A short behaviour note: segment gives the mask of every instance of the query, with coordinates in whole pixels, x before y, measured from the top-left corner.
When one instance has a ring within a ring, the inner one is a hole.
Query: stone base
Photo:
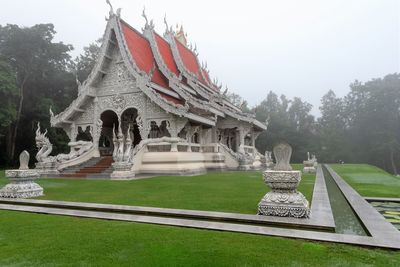
[[[132,171],[132,164],[130,163],[113,163],[112,165],[114,169],[114,170],[111,174],[111,179],[119,180],[132,179],[135,177],[135,173],[136,172]]]
[[[240,165],[238,166],[238,170],[245,171],[252,170],[253,168],[253,166],[249,164],[250,165]]]
[[[274,166],[274,163],[272,162],[266,162],[266,166],[265,164],[266,170],[273,170]]]
[[[37,171],[40,175],[44,175],[48,177],[49,177],[53,175],[58,175],[59,173],[59,171],[57,170],[55,162],[37,162],[36,165],[35,171]]]
[[[303,173],[316,173],[316,170],[314,166],[305,166],[303,169]]]
[[[258,214],[261,215],[276,216],[285,217],[308,218],[310,213],[309,204],[303,194],[299,192],[284,193],[276,192],[268,192],[263,198],[258,205]]]
[[[256,161],[253,162],[252,167],[253,170],[260,170],[262,169],[262,165],[261,162],[256,160]]]
[[[39,176],[38,171],[32,170],[6,170],[6,176],[10,181],[10,183],[3,187],[0,191],[0,198],[29,198],[41,196],[43,195],[43,188],[33,181]]]
[[[43,188],[39,185],[36,183],[32,181],[27,181],[21,182],[23,181],[15,182],[15,181],[8,184],[1,189],[0,190],[0,197],[3,198],[29,198],[43,196]]]

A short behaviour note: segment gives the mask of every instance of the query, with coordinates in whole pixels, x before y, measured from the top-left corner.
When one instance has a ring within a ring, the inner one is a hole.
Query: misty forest
[[[394,174],[400,173],[400,73],[392,73],[383,77],[361,82],[356,80],[349,85],[349,93],[343,97],[338,97],[333,90],[326,88],[326,94],[322,97],[319,108],[320,116],[316,117],[311,114],[312,105],[301,99],[308,97],[299,92],[297,97],[290,99],[283,95],[266,89],[261,103],[251,108],[242,97],[232,92],[227,92],[227,97],[246,112],[253,113],[260,122],[268,121],[268,130],[259,136],[256,145],[261,154],[271,149],[275,142],[285,140],[293,146],[294,153],[292,157],[293,162],[302,162],[307,156],[308,151],[317,155],[319,161],[326,163],[368,163],[381,167]],[[48,135],[54,146],[53,153],[68,152],[68,136],[60,129],[49,128],[49,107],[57,114],[65,109],[77,96],[77,83],[84,81],[93,67],[99,47],[98,41],[87,46],[79,57],[73,59],[70,53],[74,48],[70,45],[54,41],[55,30],[53,24],[40,24],[30,27],[22,27],[8,24],[0,28],[0,166],[15,166],[19,153],[26,148],[32,156],[36,153],[35,140],[35,133],[37,122],[49,130]]]

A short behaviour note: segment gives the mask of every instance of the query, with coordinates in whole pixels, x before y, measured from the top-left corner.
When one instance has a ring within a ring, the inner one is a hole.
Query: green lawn
[[[214,231],[191,229],[175,227],[101,220],[26,213],[9,211],[0,211],[0,266],[352,266],[400,266],[400,252],[376,249],[367,249],[354,246],[305,241],[293,239]]]
[[[269,189],[263,181],[261,172],[250,171],[252,172],[213,172],[198,176],[173,176],[157,177],[146,179],[127,181],[93,180],[77,179],[42,179],[37,182],[44,187],[45,195],[41,199],[119,204],[187,209],[232,212],[253,214],[257,212],[257,204]],[[311,203],[315,175],[304,174],[299,189]],[[1,179],[0,183],[6,183],[5,179]],[[295,168],[303,167],[296,164]]]
[[[377,167],[365,164],[330,164],[331,167],[347,182],[357,191],[363,196],[376,197],[389,197],[400,198],[400,178],[394,176]]]
[[[368,249],[355,246],[234,233],[134,223],[26,213],[0,210],[0,266],[366,266],[400,266],[400,252],[376,249]],[[150,206],[249,213],[254,215],[259,200],[269,190],[262,180],[261,172],[215,172],[200,176],[184,177],[157,177],[149,179],[126,181],[58,179],[42,179],[38,181],[45,189],[46,199],[139,205]],[[315,175],[304,175],[299,189],[311,201]],[[3,172],[0,172],[0,186],[6,183]],[[299,170],[302,165],[295,165]]]

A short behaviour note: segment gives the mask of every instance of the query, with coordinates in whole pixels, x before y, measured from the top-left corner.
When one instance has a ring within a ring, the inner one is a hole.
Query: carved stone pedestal
[[[286,171],[266,170],[263,175],[265,183],[270,187],[272,191],[268,192],[263,198],[258,205],[258,214],[262,215],[279,216],[288,217],[305,218],[309,217],[309,204],[304,195],[296,190],[301,179],[301,171]]]
[[[266,170],[272,170],[274,167],[274,163],[271,161],[267,162],[266,163]]]
[[[244,171],[251,170],[253,166],[252,164],[252,160],[248,156],[244,154],[240,154],[238,170]]]
[[[132,163],[118,162],[114,163],[113,162],[112,166],[114,170],[111,174],[111,179],[117,179],[115,180],[122,179],[131,179],[135,177],[135,175],[134,171],[130,170],[132,169]]]
[[[303,167],[303,172],[306,173],[316,173],[316,169],[314,165],[314,162],[310,160],[306,160],[308,161],[303,161],[304,169]]]
[[[36,163],[36,167],[35,169],[39,174],[48,176],[51,175],[55,175],[59,174],[59,172],[56,167],[56,163],[54,162],[38,162]]]
[[[6,170],[6,177],[9,179],[10,183],[3,187],[0,191],[0,198],[29,198],[41,196],[43,195],[43,188],[33,181],[38,178],[40,174],[35,170],[23,169],[21,170]]]
[[[260,156],[256,155],[252,164],[252,168],[255,170],[261,170],[262,166],[262,162],[261,161]]]

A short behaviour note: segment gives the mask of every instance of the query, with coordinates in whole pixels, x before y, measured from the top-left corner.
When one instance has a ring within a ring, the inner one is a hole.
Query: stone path
[[[335,229],[335,224],[328,193],[323,172],[321,165],[318,165],[312,199],[311,206],[311,213],[310,218],[313,222],[315,224],[332,228]]]

